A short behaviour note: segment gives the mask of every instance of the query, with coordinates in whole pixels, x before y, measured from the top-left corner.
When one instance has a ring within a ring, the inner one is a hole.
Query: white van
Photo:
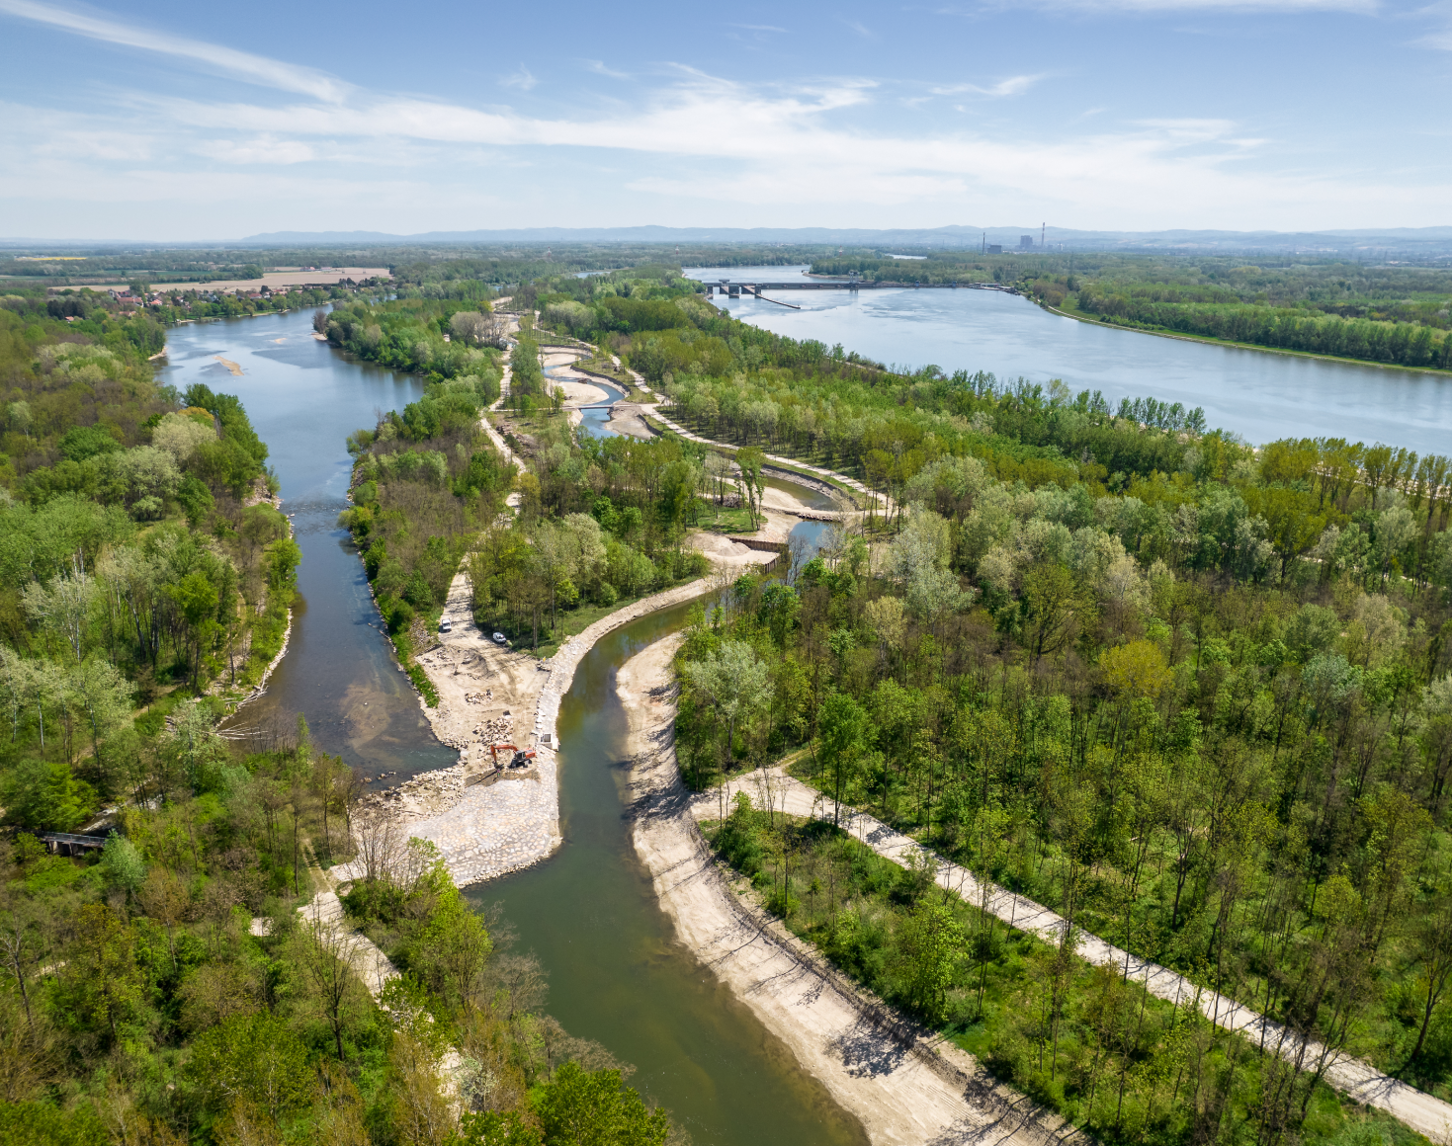
[[[441,618],[438,631],[441,633],[447,633],[451,631],[452,623],[450,619],[446,616]]]

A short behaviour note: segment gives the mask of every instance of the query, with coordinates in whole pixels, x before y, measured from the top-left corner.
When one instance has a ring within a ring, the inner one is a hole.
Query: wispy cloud
[[[523,91],[528,91],[535,87],[538,81],[525,65],[521,64],[517,71],[500,78],[498,82],[502,86]]]
[[[1019,95],[1027,91],[1046,76],[1042,74],[1020,75],[1007,78],[995,84],[984,86],[968,83],[940,86],[932,89],[936,95],[948,95],[970,93],[992,98],[1001,98]]]
[[[344,164],[355,186],[349,202],[366,202],[369,186],[404,215],[372,215],[377,224],[408,215],[424,186],[436,213],[486,204],[458,173],[480,168],[546,162],[549,149],[578,149],[579,155],[630,152],[632,201],[654,207],[767,203],[776,217],[818,218],[819,204],[848,214],[879,206],[901,218],[927,211],[964,214],[1020,205],[1108,225],[1340,225],[1370,207],[1418,220],[1444,214],[1448,191],[1431,177],[1405,179],[1351,166],[1307,176],[1283,166],[1277,151],[1245,124],[1226,118],[1169,118],[1053,133],[910,126],[875,115],[899,90],[854,76],[801,83],[740,82],[677,63],[627,101],[550,117],[350,86],[275,61],[104,22],[109,42],[169,52],[231,73],[295,93],[291,99],[186,99],[141,92],[112,94],[103,107],[64,112],[32,107],[0,107],[0,195],[29,203],[90,201],[99,186],[115,201],[190,204],[204,187],[219,195],[208,207],[262,190],[300,200],[339,179]],[[1045,77],[1038,73],[939,89],[993,99],[1020,95]],[[0,0],[0,14],[39,7],[53,26],[94,38],[94,20],[80,26],[29,0]],[[508,204],[510,225],[520,225],[549,208],[543,199]],[[525,91],[535,77],[524,66],[499,82]],[[389,172],[376,171],[378,155],[388,156]]]
[[[606,77],[618,79],[629,79],[632,77],[627,73],[614,70],[606,66],[604,62],[599,60],[585,60],[584,64],[589,71]]]
[[[1452,51],[1452,0],[1440,0],[1417,11],[1415,15],[1432,20],[1439,26],[1413,42],[1419,46]]]
[[[0,0],[0,13],[48,25],[95,40],[190,60],[252,83],[311,96],[330,102],[342,101],[351,90],[350,86],[321,72],[209,43],[149,30],[27,0]]]
[[[853,20],[844,20],[843,22],[848,29],[865,39],[878,39],[877,33],[860,22]]]

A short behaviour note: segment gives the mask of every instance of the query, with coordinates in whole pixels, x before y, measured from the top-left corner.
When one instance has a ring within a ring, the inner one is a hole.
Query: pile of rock
[[[464,765],[455,766],[422,774],[393,787],[370,793],[359,802],[363,809],[376,808],[387,809],[390,814],[405,818],[428,818],[452,808],[461,798],[467,783]]]
[[[486,746],[493,743],[507,743],[512,742],[513,732],[513,722],[511,717],[505,716],[484,721],[473,729],[473,733],[480,738]]]

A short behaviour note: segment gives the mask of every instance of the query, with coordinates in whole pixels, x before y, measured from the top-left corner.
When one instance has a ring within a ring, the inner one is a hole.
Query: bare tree
[[[0,902],[0,969],[15,982],[22,1000],[28,1025],[33,1032],[34,1026],[28,984],[31,971],[44,956],[47,950],[46,939],[39,916],[28,899],[7,892]]]
[[[351,943],[348,935],[330,920],[324,918],[315,907],[301,937],[301,956],[310,981],[317,993],[319,1006],[334,1033],[336,1053],[340,1061],[345,1058],[341,1034],[345,1013],[360,987],[350,962]]]
[[[357,862],[362,866],[362,879],[369,881],[387,881],[398,864],[398,854],[405,844],[400,831],[387,815],[377,810],[355,817],[355,836]]]
[[[176,925],[182,921],[190,904],[190,898],[187,888],[175,874],[163,866],[156,865],[139,891],[140,904],[146,915],[162,925],[166,930],[174,971],[177,965],[174,934]]]

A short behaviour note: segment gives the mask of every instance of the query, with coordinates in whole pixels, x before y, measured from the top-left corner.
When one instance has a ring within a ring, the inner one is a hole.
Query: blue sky
[[[846,226],[1031,225],[1138,230],[1179,227],[1306,229],[1452,225],[1452,1],[1310,0],[1017,0],[1013,3],[639,4],[561,3],[534,7],[428,0],[407,5],[48,4],[42,0],[1,0],[0,237],[226,239],[269,230],[363,229],[396,232],[537,226]]]

